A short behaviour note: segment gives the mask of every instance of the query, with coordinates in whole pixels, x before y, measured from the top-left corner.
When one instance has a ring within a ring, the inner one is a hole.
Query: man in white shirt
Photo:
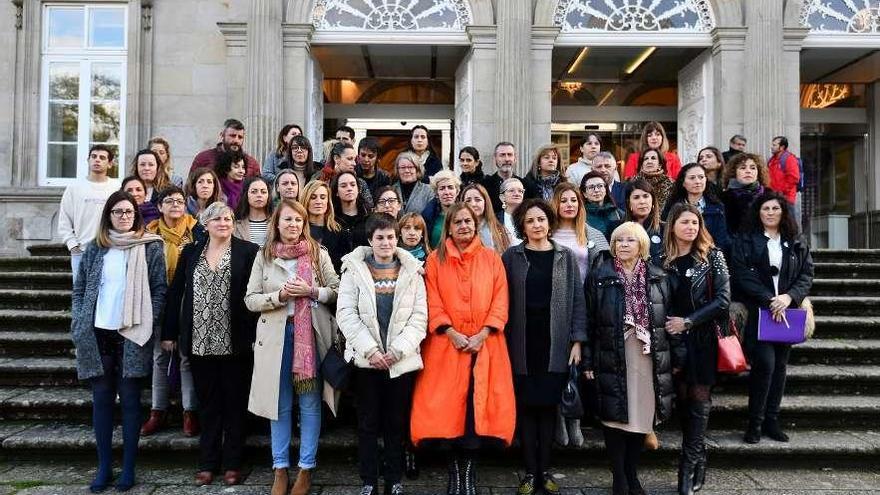
[[[87,178],[78,180],[66,188],[61,200],[58,218],[58,233],[70,252],[74,281],[78,274],[78,269],[86,243],[94,241],[99,225],[102,211],[108,197],[120,188],[119,180],[108,177],[108,172],[112,164],[114,155],[111,148],[99,144],[91,147],[89,151],[89,172]]]

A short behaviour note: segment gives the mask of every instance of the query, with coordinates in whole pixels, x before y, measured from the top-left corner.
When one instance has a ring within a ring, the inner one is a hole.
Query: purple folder
[[[785,309],[786,321],[778,322],[773,320],[771,310],[764,308],[759,308],[758,334],[758,341],[777,343],[792,344],[802,343],[806,340],[805,331],[807,311],[803,309]]]

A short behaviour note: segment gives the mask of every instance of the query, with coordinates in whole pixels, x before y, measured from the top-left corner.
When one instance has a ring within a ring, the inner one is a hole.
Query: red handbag
[[[717,371],[721,373],[738,374],[748,370],[748,365],[742,349],[737,330],[733,321],[731,321],[731,335],[725,337],[721,335],[720,327],[716,327],[716,334],[718,342],[718,352]]]

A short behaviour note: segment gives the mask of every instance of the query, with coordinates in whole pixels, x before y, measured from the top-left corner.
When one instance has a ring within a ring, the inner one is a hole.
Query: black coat
[[[760,185],[752,191],[728,189],[722,193],[721,197],[725,210],[725,217],[727,224],[729,234],[733,236],[741,232],[745,226],[743,221],[749,214],[753,202],[756,198],[764,193],[765,188]]]
[[[162,339],[176,341],[185,356],[191,356],[193,315],[193,281],[194,271],[200,257],[208,243],[208,238],[184,246],[176,268],[174,279],[167,293]],[[250,312],[243,303],[254,260],[260,248],[255,244],[233,237],[231,241],[230,276],[230,325],[233,353],[238,356],[250,356],[252,352],[258,314]]]
[[[625,309],[624,284],[614,267],[614,260],[608,257],[590,271],[586,285],[587,317],[587,330],[588,340],[584,346],[583,369],[594,371],[599,393],[599,419],[609,421],[628,423],[628,405],[623,317]],[[665,329],[666,318],[672,294],[667,273],[649,262],[647,274],[647,296],[650,301],[648,308],[651,325],[651,355],[653,364],[656,413],[655,424],[668,419],[672,412],[674,389],[672,379],[672,368],[681,366],[685,359],[685,352],[680,337],[668,335]]]
[[[715,329],[710,323],[716,322],[726,334],[729,324],[729,308],[731,299],[730,274],[723,253],[717,248],[713,248],[708,252],[707,263],[695,260],[691,275],[678,273],[673,264],[670,269],[671,281],[674,289],[679,278],[686,277],[691,278],[691,303],[695,310],[689,315],[680,315],[691,320],[694,329],[700,327]],[[702,335],[703,339],[698,340],[717,342],[716,335]]]

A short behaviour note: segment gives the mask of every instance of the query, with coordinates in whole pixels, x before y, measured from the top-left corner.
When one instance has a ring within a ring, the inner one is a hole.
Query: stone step
[[[811,252],[814,262],[846,262],[855,259],[861,260],[867,262],[873,262],[880,263],[880,249],[858,249],[840,250],[818,249]]]
[[[710,458],[716,460],[728,459],[737,460],[742,466],[763,465],[770,461],[793,460],[844,460],[851,462],[875,460],[880,454],[880,434],[869,430],[847,429],[791,432],[791,442],[782,443],[764,439],[758,444],[749,445],[742,442],[742,431],[711,429],[707,434],[707,446]],[[80,455],[93,455],[94,437],[90,426],[55,422],[6,422],[0,432],[0,451],[8,455],[24,455],[28,453]],[[188,452],[195,456],[198,450],[198,438],[186,438],[178,431],[168,430],[140,439],[139,451],[145,454],[171,454]],[[356,457],[357,439],[354,428],[338,427],[321,434],[319,450],[322,454],[341,454]],[[606,455],[601,429],[585,428],[585,442],[583,447],[565,449],[566,457],[601,457]],[[677,459],[680,451],[681,435],[677,430],[658,431],[660,450],[650,455],[670,460]],[[251,435],[245,440],[249,455],[265,456],[271,446],[267,435]],[[114,431],[114,448],[121,448],[121,427]],[[294,436],[292,453],[298,448],[298,439]]]
[[[820,338],[847,338],[852,339],[869,338],[880,338],[880,316],[829,316],[818,314],[815,316],[816,324],[815,337]]]
[[[880,297],[874,296],[817,296],[810,297],[816,314],[831,316],[871,316],[875,315],[880,316]]]
[[[803,343],[793,346],[790,360],[790,364],[827,364],[831,365],[842,364],[855,365],[880,364],[880,339],[840,339],[814,338]]]
[[[74,349],[69,334],[64,332],[15,331],[0,331],[0,357],[23,357],[74,356]]]
[[[812,395],[784,395],[780,418],[786,430],[792,430],[850,428],[875,428],[880,414],[880,396],[841,395],[828,398]],[[714,429],[745,429],[748,416],[748,395],[715,394],[712,399],[713,403],[709,426]]]
[[[876,279],[880,278],[880,263],[875,263],[868,261],[851,261],[857,258],[850,258],[850,261],[839,262],[829,262],[815,263],[815,278],[840,278],[863,279]]]
[[[71,307],[71,290],[51,290],[47,289],[37,290],[7,289],[0,289],[0,310],[4,309],[9,310],[36,310],[69,311]]]
[[[13,271],[40,272],[63,272],[70,273],[71,269],[70,256],[46,256],[32,257],[0,257],[0,272]]]
[[[45,332],[70,332],[71,317],[70,311],[30,310],[18,310],[0,309],[0,331],[18,331],[27,330]]]
[[[34,244],[26,247],[31,255],[36,257],[55,256],[69,257],[69,252],[64,244],[60,243],[54,243],[50,244]]]
[[[813,282],[810,292],[810,297],[825,296],[874,296],[880,293],[880,279],[855,279],[843,278],[839,279],[823,278],[816,278]]]
[[[26,290],[70,290],[72,287],[72,277],[69,272],[23,271],[0,271],[0,286],[7,289]]]
[[[858,365],[790,364],[787,369],[786,393],[797,395],[860,395],[876,393],[880,388],[880,366],[874,365]],[[720,375],[716,388],[719,393],[742,395],[747,393],[748,381],[748,372],[738,375]]]
[[[27,358],[0,358],[0,386],[63,386],[78,385],[74,357],[31,357]]]

